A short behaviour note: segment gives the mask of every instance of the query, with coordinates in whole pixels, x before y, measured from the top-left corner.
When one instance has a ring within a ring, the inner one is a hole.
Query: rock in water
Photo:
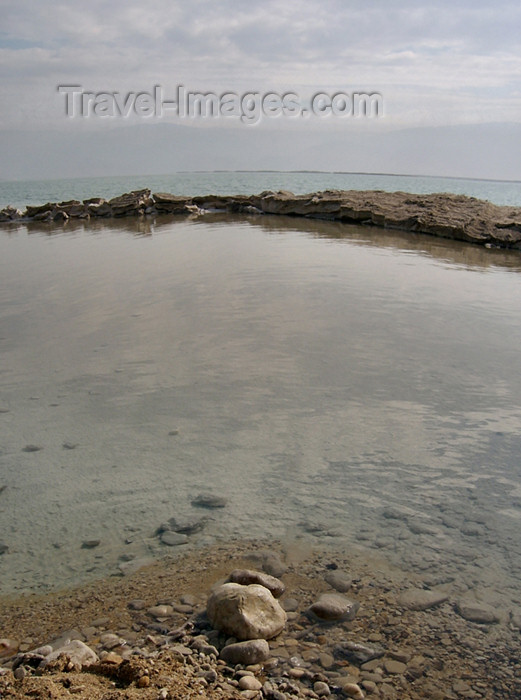
[[[365,663],[373,659],[380,658],[385,654],[385,650],[378,644],[373,644],[369,645],[353,641],[346,641],[335,646],[333,650],[334,656],[341,659],[346,659],[352,663],[360,665]]]
[[[345,597],[339,594],[323,594],[318,600],[310,606],[309,611],[319,618],[326,621],[347,620],[349,621],[354,619],[359,608],[359,603],[352,601]]]
[[[185,544],[188,542],[188,538],[186,534],[182,534],[170,531],[166,531],[162,533],[161,538],[161,543],[171,546],[177,546]]]
[[[249,665],[261,663],[269,657],[270,653],[268,642],[264,639],[253,639],[246,641],[227,645],[221,651],[220,658],[230,664],[234,665],[238,664]]]
[[[456,610],[460,616],[469,621],[482,624],[491,624],[499,622],[499,617],[493,608],[487,605],[473,601],[469,601],[461,599],[456,603]]]
[[[411,610],[415,610],[419,611],[428,609],[439,605],[448,599],[448,595],[439,591],[419,589],[409,589],[401,594],[398,599],[398,603],[402,606]]]
[[[229,581],[243,585],[258,584],[263,586],[269,590],[276,599],[282,596],[285,590],[285,584],[277,578],[265,573],[247,569],[236,569],[229,575]]]
[[[340,593],[344,593],[348,591],[351,587],[352,583],[352,579],[346,574],[340,571],[333,570],[328,572],[325,576],[325,580],[329,585]]]
[[[212,509],[217,508],[221,508],[225,507],[227,503],[226,499],[221,497],[208,494],[201,494],[192,501],[193,506],[209,508]]]
[[[225,583],[215,589],[209,597],[207,605],[207,615],[213,627],[240,640],[263,639],[269,639],[280,633],[286,624],[286,613],[268,589],[258,583],[245,586],[235,583]]]

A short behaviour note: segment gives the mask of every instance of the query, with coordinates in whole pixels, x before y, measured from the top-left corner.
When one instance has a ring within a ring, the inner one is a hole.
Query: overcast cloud
[[[138,3],[134,0],[83,0],[49,1],[3,0],[0,40],[0,128],[38,130],[76,128],[64,115],[64,97],[57,92],[57,85],[78,84],[91,91],[142,91],[160,83],[167,93],[181,83],[191,90],[283,92],[288,89],[305,97],[323,89],[330,92],[364,90],[383,94],[386,117],[366,127],[383,131],[398,128],[484,123],[521,122],[521,2],[505,0],[493,3],[473,0],[425,2],[412,0],[276,0],[259,3],[236,0],[190,0],[150,0]],[[306,128],[339,130],[347,127],[338,119],[308,121]],[[91,119],[82,129],[106,128],[101,119]],[[276,128],[295,128],[288,120],[280,120]]]

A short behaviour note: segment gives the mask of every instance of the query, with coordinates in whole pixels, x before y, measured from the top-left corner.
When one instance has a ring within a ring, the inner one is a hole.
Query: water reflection
[[[133,217],[107,220],[101,219],[84,220],[73,219],[61,224],[41,222],[31,222],[2,229],[6,234],[27,233],[51,236],[88,232],[99,234],[118,231],[127,235],[146,236],[168,231],[173,224],[188,221],[196,225],[224,225],[247,222],[251,226],[276,235],[292,232],[306,233],[317,238],[339,242],[355,243],[359,245],[390,248],[419,255],[425,255],[441,261],[466,267],[479,267],[483,268],[500,267],[521,271],[521,251],[483,247],[422,234],[322,220],[283,216],[247,216],[222,213],[209,213],[202,216],[179,217],[167,215],[158,216],[153,219]]]
[[[230,502],[192,542],[196,545],[234,537],[308,537],[322,546],[352,544],[378,549],[403,566],[423,572],[425,577],[451,579],[455,592],[475,588],[480,596],[502,605],[520,596],[521,377],[517,374],[521,299],[519,251],[495,251],[424,236],[305,219],[211,215],[200,218],[71,222],[64,227],[25,223],[0,235],[0,407],[0,475],[0,529],[10,552],[0,560],[4,590],[61,585],[114,571],[121,559],[165,553],[154,533],[159,523],[173,516],[194,516],[191,500],[201,491],[225,492]],[[102,545],[93,552],[80,548],[84,539],[101,539]],[[23,452],[27,443],[43,447],[38,453]]]

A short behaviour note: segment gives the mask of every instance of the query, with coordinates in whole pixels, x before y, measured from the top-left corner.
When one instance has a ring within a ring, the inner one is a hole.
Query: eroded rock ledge
[[[422,195],[399,192],[369,191],[324,191],[299,196],[287,191],[266,191],[256,195],[179,196],[167,193],[153,193],[148,188],[124,194],[109,200],[94,198],[81,201],[74,200],[27,207],[24,212],[8,207],[0,211],[0,223],[30,221],[66,221],[71,218],[87,219],[93,217],[153,216],[162,214],[195,215],[224,210],[236,213],[296,216],[334,220],[428,234],[493,247],[521,249],[521,207],[499,206],[492,203],[463,195],[446,194],[432,194]]]

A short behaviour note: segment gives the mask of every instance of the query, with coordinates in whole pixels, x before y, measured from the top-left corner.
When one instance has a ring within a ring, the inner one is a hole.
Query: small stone
[[[347,696],[356,700],[364,700],[364,694],[358,684],[352,683],[348,683],[343,686],[343,691]],[[376,688],[376,684],[372,683],[373,688]]]
[[[225,507],[228,501],[224,498],[210,494],[200,494],[192,501],[192,505],[198,507],[202,507],[212,509]]]
[[[392,675],[398,674],[399,675],[403,674],[407,668],[406,664],[396,660],[392,659],[385,659],[383,665],[386,672]]]
[[[0,658],[3,658],[15,655],[18,650],[19,646],[18,642],[12,639],[6,638],[2,638],[0,641]]]
[[[184,519],[170,518],[168,522],[169,527],[164,529],[169,529],[175,532],[189,535],[197,533],[203,530],[208,522],[207,516],[202,518],[192,518]]]
[[[73,664],[81,668],[90,665],[99,661],[97,654],[83,642],[79,640],[73,640],[58,647],[40,662],[39,668],[43,668],[63,654],[67,656]]]
[[[330,695],[331,691],[327,683],[322,681],[318,681],[314,683],[313,688],[314,692],[320,697],[325,697]]]
[[[252,676],[242,676],[239,681],[239,689],[243,690],[259,691],[262,687],[262,683]]]
[[[264,550],[266,551],[254,552],[247,557],[261,564],[263,570],[268,574],[277,578],[280,578],[287,570],[287,566],[282,561],[279,554],[277,552],[270,550]]]
[[[385,652],[384,648],[377,644],[369,645],[352,641],[347,641],[335,646],[333,650],[335,657],[347,660],[360,665],[365,664],[373,659],[377,659],[383,656]]]
[[[106,650],[110,650],[125,643],[125,640],[121,639],[118,635],[111,633],[106,633],[100,636],[100,642]]]
[[[469,621],[476,623],[487,624],[491,624],[499,622],[499,617],[493,608],[487,605],[473,601],[469,601],[461,599],[456,603],[456,610],[460,616]]]
[[[283,608],[286,612],[294,612],[298,610],[299,604],[298,600],[294,598],[286,598],[280,602]]]
[[[97,547],[101,544],[99,539],[90,539],[88,540],[84,540],[82,543],[82,548],[85,549],[92,549]]]
[[[175,428],[171,430],[168,433],[169,436],[175,436],[179,435],[179,429]]]
[[[109,651],[104,655],[102,659],[102,663],[113,665],[120,665],[123,661],[123,657],[113,651]]]
[[[339,592],[344,593],[348,591],[351,587],[352,583],[352,579],[346,574],[337,570],[333,570],[335,571],[330,571],[325,575],[324,580],[333,588]]]
[[[166,531],[161,534],[161,542],[169,546],[177,546],[187,544],[188,540],[188,536],[186,534],[182,534],[170,531]]]
[[[231,582],[238,583],[243,585],[256,584],[262,585],[269,590],[275,598],[279,598],[285,591],[285,586],[283,582],[276,578],[265,573],[247,569],[234,569],[231,573],[228,580]]]
[[[27,672],[24,666],[19,666],[15,669],[13,674],[16,680],[22,680],[27,674]]]
[[[66,441],[67,442],[62,443],[62,446],[64,449],[71,450],[75,449],[78,445],[77,443],[74,443]]]
[[[327,621],[347,620],[350,621],[354,619],[359,608],[359,603],[350,600],[339,594],[326,594],[320,596],[319,600],[312,604],[308,610],[320,619]]]
[[[150,686],[150,679],[148,675],[144,675],[139,678],[136,683],[137,687],[142,688],[146,688]]]
[[[422,611],[439,605],[448,599],[448,595],[440,591],[419,589],[415,588],[416,589],[410,589],[402,593],[398,598],[398,602],[401,606],[411,610]]]
[[[172,606],[168,605],[156,605],[148,608],[147,613],[156,618],[160,619],[168,617],[172,615],[173,611]]]
[[[32,444],[29,444],[22,448],[22,451],[29,453],[35,452],[39,451],[43,449],[43,447]]]
[[[247,641],[230,644],[224,647],[221,651],[219,658],[232,665],[241,664],[246,666],[261,663],[269,657],[270,653],[268,642],[263,639],[253,639]]]
[[[9,551],[9,546],[4,543],[0,542],[0,555],[1,555]]]
[[[131,600],[128,604],[129,609],[135,610],[137,611],[142,610],[144,609],[146,604],[144,600],[140,599],[133,599],[135,600]]]

